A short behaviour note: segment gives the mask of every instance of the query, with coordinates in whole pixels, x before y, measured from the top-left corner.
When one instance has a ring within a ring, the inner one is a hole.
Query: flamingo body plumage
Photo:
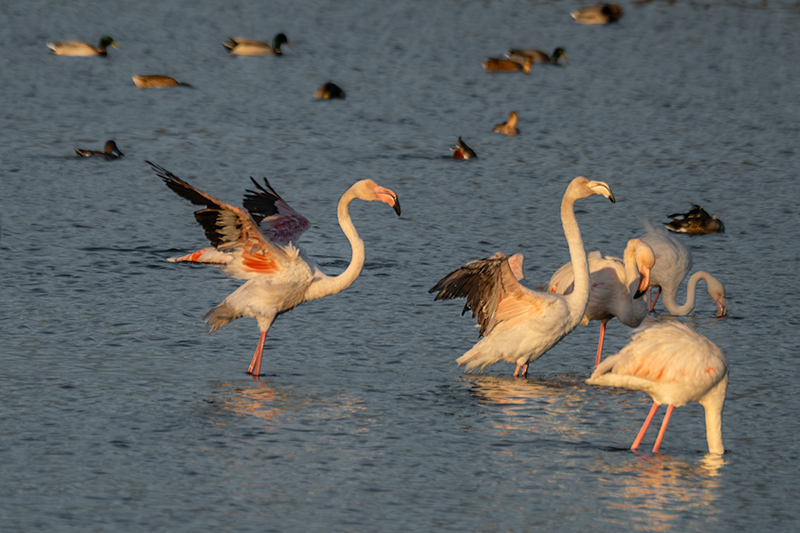
[[[500,251],[489,258],[471,262],[444,277],[429,292],[438,291],[435,300],[467,297],[464,312],[471,309],[473,316],[478,318],[481,340],[457,360],[459,365],[466,365],[466,372],[480,371],[497,362],[504,361],[517,364],[513,376],[526,376],[528,364],[539,358],[576,327],[584,314],[589,297],[589,276],[587,260],[574,211],[575,200],[598,194],[615,201],[613,194],[606,183],[579,177],[572,180],[563,197],[561,208],[562,223],[576,273],[574,291],[567,296],[533,290],[521,285],[518,279],[521,275],[521,256],[512,256],[512,262]]]
[[[248,370],[255,377],[259,376],[266,334],[276,317],[305,302],[340,292],[351,285],[361,272],[365,260],[364,246],[353,225],[349,213],[349,204],[356,198],[368,201],[381,201],[393,207],[396,213],[400,215],[400,205],[395,193],[369,179],[357,182],[347,190],[339,201],[338,212],[339,223],[353,249],[350,265],[339,276],[326,276],[295,243],[308,226],[308,221],[288,206],[265,179],[265,188],[252,180],[258,189],[245,196],[244,208],[223,202],[190,185],[162,167],[148,162],[171,190],[195,204],[206,206],[194,214],[213,246],[175,260],[219,263],[232,276],[247,281],[204,316],[211,333],[238,318],[246,316],[256,318],[261,333],[260,340]]]
[[[649,285],[650,273],[656,263],[655,255],[651,247],[640,239],[630,239],[627,244],[622,259],[610,256],[603,256],[599,251],[591,252],[588,256],[591,283],[589,301],[580,324],[586,326],[590,321],[601,320],[601,330],[595,362],[595,367],[600,362],[607,323],[615,317],[627,327],[638,327],[647,315],[647,304],[642,297]],[[550,293],[566,294],[572,292],[574,284],[574,272],[571,263],[567,263],[554,273],[545,288]]]
[[[677,322],[664,322],[642,328],[635,333],[631,342],[618,353],[605,359],[587,380],[587,384],[625,388],[644,392],[652,397],[654,404],[631,448],[635,451],[641,442],[652,418],[659,405],[667,403],[668,409],[653,448],[653,454],[658,451],[673,409],[691,402],[699,402],[705,409],[706,433],[709,453],[724,454],[722,438],[722,411],[728,382],[729,364],[721,350],[713,343],[684,324]]]

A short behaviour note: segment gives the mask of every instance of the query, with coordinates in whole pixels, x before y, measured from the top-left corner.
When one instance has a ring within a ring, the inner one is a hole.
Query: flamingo
[[[230,275],[247,281],[204,316],[211,333],[243,315],[256,318],[260,331],[260,339],[247,371],[255,380],[259,376],[264,344],[268,330],[276,317],[302,303],[340,292],[350,286],[360,274],[365,258],[364,245],[351,220],[348,207],[354,199],[386,202],[400,216],[400,206],[396,193],[369,180],[358,181],[345,192],[338,204],[338,221],[353,250],[350,265],[339,276],[327,276],[312,262],[306,259],[304,251],[297,247],[296,241],[309,225],[308,220],[290,208],[264,178],[266,188],[253,181],[258,190],[248,191],[242,208],[221,201],[190,185],[162,167],[148,161],[158,176],[177,194],[205,208],[195,212],[195,218],[205,231],[214,248],[225,254],[220,260]]]
[[[640,239],[630,239],[627,245],[622,259],[609,256],[602,256],[599,251],[591,252],[588,256],[591,284],[589,302],[580,324],[586,326],[591,320],[601,320],[601,326],[595,368],[600,362],[607,323],[616,316],[623,325],[635,328],[639,326],[648,313],[647,306],[642,297],[648,289],[650,272],[656,262],[655,256],[651,247]],[[572,292],[574,280],[572,263],[567,263],[555,272],[544,289],[550,293],[566,294]]]
[[[697,283],[702,279],[706,282],[708,294],[716,304],[717,310],[716,317],[726,316],[725,287],[714,276],[704,271],[696,271],[690,278],[687,285],[687,295],[686,302],[680,306],[676,301],[677,290],[692,266],[692,257],[690,251],[676,238],[660,227],[655,227],[646,220],[642,220],[645,227],[645,234],[639,238],[650,245],[656,256],[656,263],[651,273],[650,280],[651,292],[653,287],[657,287],[656,295],[649,306],[649,311],[653,310],[660,294],[663,292],[663,303],[670,315],[681,316],[687,315],[694,309]]]
[[[594,385],[619,387],[642,391],[650,395],[654,403],[631,448],[637,450],[658,407],[662,404],[668,405],[661,427],[653,448],[653,453],[657,453],[674,407],[680,407],[691,402],[698,402],[704,407],[708,448],[710,453],[724,454],[722,438],[722,411],[727,387],[729,366],[726,358],[719,348],[706,338],[680,322],[665,322],[643,328],[635,333],[631,342],[618,353],[605,359],[594,371],[586,383]]]
[[[575,273],[575,289],[569,296],[537,291],[522,286],[516,277],[521,274],[521,255],[515,268],[504,253],[498,252],[489,258],[471,262],[444,277],[429,292],[439,291],[434,300],[467,297],[463,313],[469,308],[477,316],[482,339],[456,361],[459,365],[466,364],[466,372],[480,371],[501,360],[517,364],[513,376],[527,377],[528,364],[544,354],[577,326],[586,309],[589,298],[589,273],[587,260],[574,210],[575,201],[598,193],[615,203],[614,195],[606,183],[577,176],[567,187],[561,206],[561,219]]]

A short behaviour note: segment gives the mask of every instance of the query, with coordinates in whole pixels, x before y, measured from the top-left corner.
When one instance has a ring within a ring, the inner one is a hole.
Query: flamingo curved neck
[[[308,300],[315,299],[340,292],[352,285],[361,273],[365,259],[365,250],[363,241],[359,236],[349,214],[349,205],[357,196],[352,186],[340,199],[337,210],[339,225],[350,243],[352,252],[350,264],[342,273],[336,276],[325,276],[313,283],[307,291]]]
[[[562,200],[561,211],[562,225],[568,245],[573,270],[574,280],[573,291],[569,294],[564,296],[570,309],[570,322],[573,327],[579,323],[585,312],[589,301],[590,277],[588,262],[579,228],[574,212],[574,205],[577,197],[569,190]]]
[[[703,271],[698,271],[693,274],[688,281],[687,288],[686,302],[682,305],[678,305],[676,301],[677,290],[669,292],[663,291],[663,303],[665,307],[671,315],[680,316],[688,315],[695,307],[696,289],[698,283],[702,278],[708,285],[708,273]]]

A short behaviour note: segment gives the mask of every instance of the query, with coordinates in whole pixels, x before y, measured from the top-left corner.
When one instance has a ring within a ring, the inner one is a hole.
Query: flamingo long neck
[[[698,282],[702,279],[708,283],[708,273],[703,271],[698,271],[691,276],[687,285],[687,291],[686,302],[682,305],[677,305],[676,300],[677,289],[673,292],[669,292],[663,291],[663,303],[665,307],[671,315],[680,316],[688,315],[695,307],[696,287]]]
[[[574,212],[574,205],[577,198],[572,194],[566,194],[562,200],[561,211],[562,225],[568,245],[574,276],[574,287],[572,292],[564,297],[567,301],[570,311],[570,323],[574,322],[573,326],[579,323],[585,312],[588,304],[590,291],[590,276],[588,262],[579,228]]]
[[[727,373],[721,381],[712,388],[700,402],[703,406],[705,411],[706,434],[709,451],[711,453],[722,454],[725,452],[722,439],[722,411],[724,403],[728,379]]]
[[[352,285],[361,273],[365,259],[365,250],[363,241],[359,236],[349,214],[349,205],[357,197],[352,187],[340,199],[337,210],[339,225],[350,243],[352,252],[350,264],[340,275],[330,277],[324,276],[312,285],[307,292],[308,300],[315,299],[340,292]]]

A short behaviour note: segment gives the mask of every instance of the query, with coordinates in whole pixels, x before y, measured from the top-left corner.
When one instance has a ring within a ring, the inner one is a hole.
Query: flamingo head
[[[392,207],[399,217],[401,213],[400,203],[397,196],[392,190],[383,187],[371,180],[363,180],[355,185],[357,197],[367,201],[380,201]]]
[[[603,196],[608,199],[613,203],[615,203],[615,198],[607,183],[600,181],[593,181],[579,176],[572,181],[568,189],[575,189],[576,197],[579,198],[584,198],[596,194]]]

